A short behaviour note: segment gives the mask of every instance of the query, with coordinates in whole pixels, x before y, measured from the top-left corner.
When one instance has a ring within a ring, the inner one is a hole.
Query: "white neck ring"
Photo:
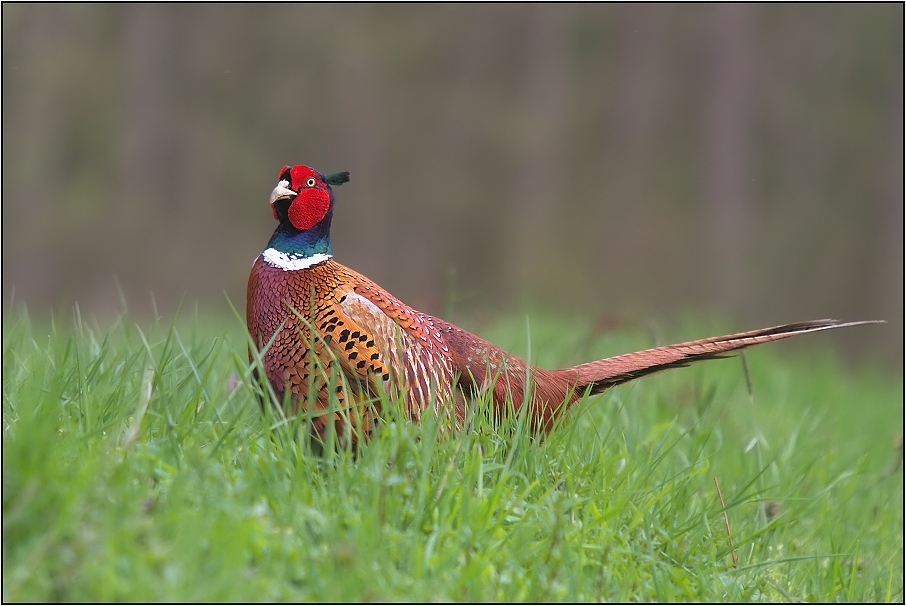
[[[273,248],[268,248],[261,255],[265,262],[273,266],[289,271],[294,271],[309,268],[330,259],[332,255],[320,253],[305,257],[288,253],[280,252]]]

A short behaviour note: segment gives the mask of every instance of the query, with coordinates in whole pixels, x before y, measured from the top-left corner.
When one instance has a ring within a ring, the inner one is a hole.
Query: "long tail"
[[[597,394],[609,388],[665,369],[685,366],[698,361],[719,358],[730,352],[754,345],[823,330],[883,322],[876,321],[843,322],[828,319],[795,323],[665,346],[621,355],[562,369],[549,370],[533,366],[470,333],[434,318],[435,325],[442,326],[456,367],[460,374],[459,385],[473,389],[485,389],[491,386],[498,414],[504,413],[510,400],[517,408],[522,404],[527,369],[531,369],[531,418],[536,427],[548,431],[556,418],[562,414],[590,388],[590,393]]]
[[[881,322],[875,321],[841,322],[837,320],[826,319],[788,324],[729,335],[709,338],[650,349],[621,355],[575,366],[555,372],[578,378],[575,384],[576,392],[582,394],[590,385],[592,394],[599,393],[609,388],[665,369],[684,366],[698,361],[723,357],[722,354],[751,346],[818,331]]]

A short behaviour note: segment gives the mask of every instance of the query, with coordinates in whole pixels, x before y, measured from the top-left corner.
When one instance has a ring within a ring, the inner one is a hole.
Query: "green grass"
[[[237,322],[223,329],[140,327],[123,319],[110,329],[90,328],[79,320],[37,329],[23,314],[7,314],[3,338],[3,601],[543,600],[903,601],[903,451],[893,447],[903,425],[903,379],[875,373],[850,374],[822,351],[821,337],[810,338],[811,356],[768,345],[747,354],[753,395],[748,392],[740,357],[653,376],[588,400],[544,441],[528,436],[520,418],[495,423],[479,410],[469,431],[442,435],[430,420],[420,427],[389,417],[376,438],[355,456],[343,450],[314,456],[297,423],[261,411],[248,388],[244,336]],[[651,345],[643,334],[597,335],[585,325],[532,319],[531,354],[545,365],[568,364]],[[525,319],[500,322],[482,335],[519,351],[526,341]],[[715,477],[724,496],[738,567],[734,567]]]

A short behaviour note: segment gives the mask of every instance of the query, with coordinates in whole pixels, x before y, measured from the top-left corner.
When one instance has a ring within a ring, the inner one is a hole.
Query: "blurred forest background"
[[[351,171],[351,183],[338,188],[333,235],[335,257],[424,312],[497,314],[542,307],[598,318],[599,325],[644,324],[649,318],[716,317],[739,329],[812,318],[887,319],[891,324],[826,336],[852,359],[872,358],[903,372],[904,8],[902,4],[742,5],[58,5],[6,3],[2,7],[2,255],[4,310],[12,297],[37,314],[79,303],[83,314],[110,318],[121,308],[117,280],[135,314],[150,313],[152,292],[161,313],[172,312],[183,298],[226,318],[225,291],[242,311],[248,270],[275,227],[266,202],[283,164],[306,163],[324,172]]]

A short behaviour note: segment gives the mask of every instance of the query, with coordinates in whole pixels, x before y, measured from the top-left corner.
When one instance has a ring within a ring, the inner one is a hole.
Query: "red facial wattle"
[[[288,218],[294,227],[303,231],[310,229],[322,220],[328,212],[330,204],[329,193],[324,189],[316,187],[302,189],[292,202],[288,210]]]

